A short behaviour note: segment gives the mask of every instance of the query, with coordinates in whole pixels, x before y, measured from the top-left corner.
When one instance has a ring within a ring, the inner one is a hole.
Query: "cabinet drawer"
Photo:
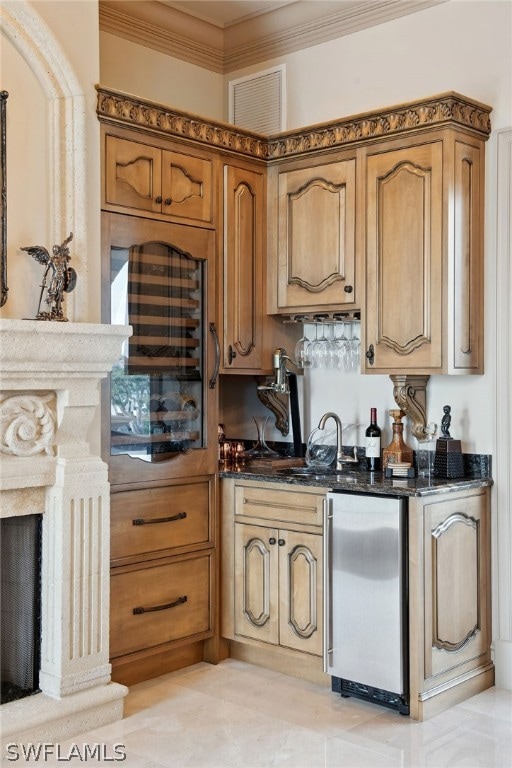
[[[140,490],[125,491],[111,495],[111,559],[137,556],[184,546],[206,544],[210,542],[210,523],[209,482],[202,482]]]
[[[272,520],[275,525],[281,521],[317,525],[322,525],[322,502],[325,497],[306,488],[302,488],[298,491],[273,489],[254,486],[237,486],[235,490],[235,514]]]
[[[111,578],[110,654],[113,658],[185,638],[201,639],[211,632],[210,596],[211,586],[211,557],[209,553],[201,556],[187,557],[173,562],[120,573],[114,573]]]

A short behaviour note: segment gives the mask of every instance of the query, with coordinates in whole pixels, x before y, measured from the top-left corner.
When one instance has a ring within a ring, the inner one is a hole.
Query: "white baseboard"
[[[512,641],[500,640],[494,640],[495,683],[496,687],[512,690]]]

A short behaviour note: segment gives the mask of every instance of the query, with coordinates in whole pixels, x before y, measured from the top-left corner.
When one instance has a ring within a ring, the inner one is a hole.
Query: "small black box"
[[[460,478],[464,476],[463,460],[462,456],[460,440],[441,437],[436,442],[436,449],[434,461],[434,476],[439,478],[450,479]]]

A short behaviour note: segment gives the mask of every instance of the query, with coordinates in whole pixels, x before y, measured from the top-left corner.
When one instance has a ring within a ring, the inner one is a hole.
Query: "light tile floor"
[[[109,765],[122,765],[128,768],[255,768],[267,766],[289,768],[512,768],[512,692],[493,688],[423,723],[418,723],[380,706],[353,699],[344,699],[324,687],[235,660],[229,659],[216,666],[203,663],[133,686],[127,696],[124,720],[78,736],[60,745],[61,755],[66,755],[71,745],[102,744]],[[80,764],[76,759],[65,763],[61,759],[44,762],[45,767]],[[122,762],[113,761],[116,745],[122,745],[127,758]]]

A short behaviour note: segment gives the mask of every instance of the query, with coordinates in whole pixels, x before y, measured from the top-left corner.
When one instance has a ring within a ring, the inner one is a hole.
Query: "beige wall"
[[[224,120],[223,88],[224,84],[222,76],[192,64],[187,63],[105,32],[100,32],[100,70],[101,84],[105,87],[143,97],[148,100],[172,106],[178,109],[219,120]]]
[[[512,77],[510,34],[511,3],[501,2],[468,2],[454,1],[287,56],[288,126],[307,124],[453,89],[493,105],[493,128],[512,124]],[[222,77],[105,33],[99,34],[96,0],[81,2],[36,2],[32,4],[59,41],[72,66],[86,98],[87,151],[87,209],[89,244],[88,254],[76,254],[81,267],[77,291],[84,290],[89,297],[85,319],[99,319],[100,274],[99,213],[100,204],[98,124],[95,113],[95,82],[217,119],[225,117]],[[0,313],[5,317],[33,316],[37,303],[41,268],[18,247],[36,243],[51,246],[47,224],[51,211],[45,211],[47,181],[44,164],[47,123],[42,92],[17,51],[2,40],[2,87],[9,91],[8,121],[8,235],[10,299]],[[495,314],[494,232],[495,142],[492,136],[487,153],[486,276],[486,374],[481,377],[435,377],[428,386],[428,419],[439,422],[445,401],[453,405],[453,433],[462,439],[465,451],[493,452],[492,406],[495,383],[493,343],[496,335]],[[339,412],[345,422],[366,423],[371,404],[379,408],[382,426],[389,428],[386,412],[393,404],[391,384],[387,378],[313,373],[304,381],[304,433],[313,428],[322,412],[330,408]],[[254,402],[253,381],[248,382],[247,403]],[[247,421],[234,419],[230,431],[237,432]],[[264,62],[254,70],[267,67],[271,62]],[[80,36],[69,33],[80,28]],[[101,52],[101,75],[98,57]]]
[[[455,90],[493,106],[492,121],[494,130],[512,124],[512,4],[500,0],[452,1],[292,54],[231,73],[224,77],[224,100],[218,90],[218,76],[110,35],[101,35],[101,77],[104,84],[214,118],[226,119],[227,111],[222,112],[229,80],[283,62],[287,69],[287,127],[293,128],[423,97],[450,90]],[[495,135],[487,144],[486,271],[486,374],[478,377],[434,377],[428,385],[428,419],[439,423],[444,403],[450,403],[453,408],[452,434],[462,439],[465,451],[493,453],[493,409],[495,382],[495,358],[493,345],[496,334],[495,308]],[[391,434],[391,421],[386,412],[394,406],[391,381],[385,376],[365,377],[328,372],[311,372],[304,379],[303,431],[307,435],[325,410],[338,410],[344,422],[367,424],[370,406],[377,406],[387,439]],[[238,416],[230,406],[227,427],[232,435],[241,434],[252,425],[246,413]],[[237,380],[244,390],[245,409],[256,413],[261,409],[252,383]],[[169,82],[155,77],[155,72],[169,72]],[[350,440],[363,444],[361,430],[358,435],[351,434]],[[186,88],[180,75],[185,72],[191,77]]]
[[[512,119],[512,68],[511,64],[512,4],[506,0],[451,0],[446,3],[277,59],[235,72],[226,77],[226,81],[283,61],[287,68],[287,125],[289,129],[346,115],[354,114],[451,90],[457,91],[493,106],[493,128],[508,126]]]
[[[62,242],[70,232],[66,231],[69,221],[63,222],[62,231],[55,231],[55,211],[60,202],[52,198],[50,163],[55,156],[65,152],[66,148],[52,145],[55,137],[48,94],[53,88],[55,75],[48,67],[41,67],[50,74],[46,80],[38,80],[34,74],[38,67],[26,62],[28,48],[20,34],[20,43],[14,44],[2,27],[0,60],[2,75],[2,88],[10,93],[7,102],[7,197],[8,273],[9,299],[0,312],[2,318],[34,317],[38,304],[43,268],[28,255],[20,250],[21,246],[38,244],[50,249],[55,242]],[[71,246],[72,264],[80,275],[75,293],[66,296],[65,307],[69,318],[80,321],[99,321],[100,269],[100,239],[99,216],[100,199],[99,126],[95,112],[96,98],[95,84],[99,78],[98,8],[96,0],[87,0],[82,2],[43,2],[23,3],[34,22],[30,31],[37,30],[37,58],[44,61],[47,56],[67,70],[65,79],[74,91],[60,109],[68,111],[75,95],[83,106],[85,119],[73,122],[73,126],[84,129],[84,134],[74,138],[86,151],[83,166],[77,168],[77,179],[63,179],[56,193],[65,200],[62,207],[68,209],[75,224],[72,197],[77,184],[85,184],[86,192],[78,217],[83,236],[77,250],[76,237]],[[71,125],[71,117],[63,113],[63,119]]]
[[[454,90],[493,106],[491,120],[494,132],[487,145],[486,234],[486,319],[485,323],[486,371],[485,376],[459,377],[436,376],[429,381],[427,398],[428,420],[439,423],[445,402],[453,405],[452,435],[462,439],[465,452],[492,453],[494,444],[495,358],[496,319],[495,314],[496,147],[495,130],[512,125],[512,3],[499,0],[452,0],[447,3],[277,59],[235,72],[226,77],[226,84],[231,79],[284,62],[287,70],[287,125],[289,129]],[[345,422],[368,424],[370,406],[378,407],[380,425],[386,429],[386,438],[391,438],[391,420],[386,412],[395,406],[390,379],[385,376],[357,376],[322,370],[305,376],[304,428],[306,432],[316,426],[322,412],[336,410]],[[356,442],[363,445],[363,433],[361,429]],[[353,432],[346,440],[353,442]]]

